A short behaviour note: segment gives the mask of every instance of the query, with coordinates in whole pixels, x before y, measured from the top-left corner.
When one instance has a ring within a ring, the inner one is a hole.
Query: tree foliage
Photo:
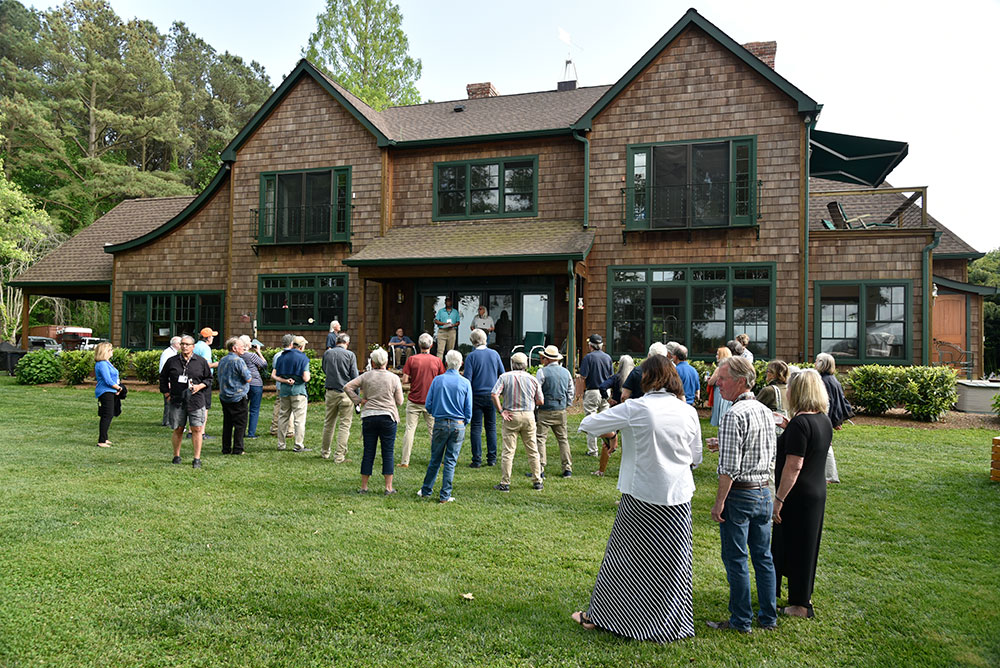
[[[317,29],[310,36],[302,55],[328,73],[334,80],[373,108],[380,110],[393,105],[418,104],[421,100],[415,83],[421,76],[421,61],[408,56],[408,40],[402,28],[402,13],[391,0],[327,0],[326,10],[317,16]]]
[[[984,373],[989,374],[1000,369],[1000,295],[984,297]],[[1000,287],[1000,247],[989,252],[983,257],[972,262],[969,269],[969,282],[975,284],[996,287]]]

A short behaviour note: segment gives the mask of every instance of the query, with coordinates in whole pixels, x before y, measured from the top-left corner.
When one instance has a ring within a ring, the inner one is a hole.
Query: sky
[[[614,84],[691,6],[739,43],[777,40],[776,71],[824,107],[816,129],[909,142],[909,155],[887,178],[895,187],[928,186],[927,211],[982,253],[1000,247],[1000,217],[987,194],[1000,188],[997,156],[1000,140],[989,125],[1000,104],[1000,52],[995,48],[1000,20],[1000,0],[964,0],[955,3],[936,0],[840,0],[836,3],[775,0],[614,0],[489,0],[398,0],[412,56],[422,61],[423,73],[417,84],[423,98],[438,101],[464,99],[466,83],[490,81],[501,95],[554,89],[563,76],[566,57],[573,59],[579,86]],[[278,4],[256,0],[109,0],[121,18],[142,17],[166,32],[173,21],[181,21],[215,48],[263,64],[275,87],[294,68],[326,0],[292,0]]]

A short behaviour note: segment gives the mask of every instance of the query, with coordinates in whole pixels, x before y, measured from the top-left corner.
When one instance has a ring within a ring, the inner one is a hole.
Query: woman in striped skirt
[[[655,354],[642,363],[642,397],[621,403],[604,412],[588,416],[582,421],[579,430],[596,435],[620,430],[622,456],[618,486],[622,497],[587,611],[573,612],[573,619],[586,629],[603,629],[632,639],[669,642],[694,635],[692,604],[692,550],[691,501],[695,487],[691,470],[702,461],[700,424],[695,409],[684,401],[683,384],[669,359]]]

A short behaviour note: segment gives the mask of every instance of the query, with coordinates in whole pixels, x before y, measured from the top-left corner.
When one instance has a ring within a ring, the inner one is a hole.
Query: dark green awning
[[[813,130],[811,136],[810,176],[870,187],[879,187],[888,175],[908,154],[908,143]]]

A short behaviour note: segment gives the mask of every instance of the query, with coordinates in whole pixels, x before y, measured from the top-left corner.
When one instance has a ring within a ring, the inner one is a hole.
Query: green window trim
[[[433,221],[530,217],[537,217],[538,195],[538,155],[524,156],[480,159],[461,161],[438,162],[433,165]],[[524,173],[530,167],[530,176]]]
[[[328,331],[330,321],[337,319],[345,331],[348,327],[348,304],[349,274],[345,272],[302,274],[267,274],[258,276],[257,323],[258,330],[285,330],[290,329]]]
[[[221,333],[217,340],[225,340],[225,291],[135,291],[122,293],[122,346],[134,349],[150,349],[165,348],[172,336],[190,334],[197,339],[200,330],[208,325]],[[144,330],[142,345],[135,345],[140,327]],[[132,308],[139,305],[138,300],[143,301],[141,314],[134,313]],[[153,325],[159,325],[154,333]],[[161,334],[164,329],[167,333]]]
[[[251,213],[255,216],[256,244],[261,245],[309,244],[351,242],[352,187],[350,166],[309,169],[261,172],[259,179],[259,208]],[[328,188],[323,177],[329,173]],[[289,199],[294,200],[291,204],[284,203]]]
[[[697,351],[693,345],[694,305],[695,299],[725,295],[725,341],[746,330],[739,323],[752,321],[736,319],[736,311],[750,307],[737,307],[735,296],[760,298],[759,290],[767,290],[766,338],[751,337],[758,346],[756,357],[774,358],[777,263],[748,263],[739,264],[643,265],[616,265],[608,267],[606,338],[609,353],[616,358],[625,353],[645,355],[651,342],[660,338],[677,340],[689,348],[689,359],[711,361],[715,359],[715,351]],[[615,325],[623,320],[616,320],[615,290],[633,291],[633,296],[642,298],[637,314],[629,319],[636,323],[642,322],[644,350],[616,350]],[[665,297],[670,296],[671,290],[680,303],[672,307],[654,304],[654,291]],[[669,331],[667,324],[672,318],[679,324],[674,331]],[[723,319],[701,318],[698,323],[723,322]]]
[[[735,137],[630,145],[627,151],[623,222],[627,230],[667,230],[723,228],[755,225],[759,217],[759,184],[757,180],[757,136]],[[727,180],[721,184],[696,178],[694,174],[695,154],[724,146],[727,150]],[[664,169],[663,184],[658,184],[654,170],[655,152],[671,150],[679,156],[683,151],[684,183],[669,184],[669,172]],[[699,223],[698,210],[703,217]]]
[[[813,322],[813,344],[815,353],[823,352],[822,288],[827,287],[857,287],[858,295],[858,320],[857,325],[858,355],[834,355],[838,364],[862,365],[867,364],[909,365],[913,363],[913,332],[916,331],[913,325],[913,279],[880,279],[876,280],[848,281],[840,280],[813,282],[814,317]],[[867,308],[868,309],[868,288],[903,287],[902,303],[904,310],[902,320],[884,320],[880,322],[902,322],[903,344],[894,344],[890,347],[898,347],[900,354],[888,356],[868,355],[869,340]]]

